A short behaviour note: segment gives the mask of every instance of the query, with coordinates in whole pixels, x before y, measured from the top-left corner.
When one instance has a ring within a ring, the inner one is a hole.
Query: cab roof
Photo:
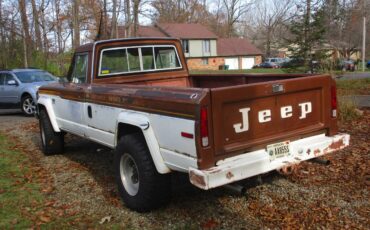
[[[140,41],[151,40],[156,41],[160,40],[179,41],[178,39],[174,38],[164,38],[156,37],[158,38],[152,37],[148,38],[144,37],[139,37],[141,38],[123,38],[115,39],[101,40],[90,43],[85,44],[80,46],[76,48],[76,52],[87,52],[92,51],[95,45],[100,44],[108,43],[112,42],[116,42],[133,41]]]

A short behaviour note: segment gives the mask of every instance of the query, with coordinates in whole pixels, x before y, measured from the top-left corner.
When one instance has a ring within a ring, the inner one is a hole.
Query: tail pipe
[[[245,194],[247,189],[246,188],[246,187],[239,184],[226,184],[228,185],[224,185],[224,189],[225,188],[237,194],[238,195],[243,195]]]
[[[326,165],[324,166],[330,165],[331,161],[330,163],[330,160],[325,159],[321,158],[314,158],[310,160],[311,162],[319,164]]]

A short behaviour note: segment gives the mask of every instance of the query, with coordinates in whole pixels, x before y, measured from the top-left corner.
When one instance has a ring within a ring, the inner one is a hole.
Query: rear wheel
[[[24,115],[29,116],[33,116],[35,113],[36,109],[36,105],[33,99],[30,95],[26,95],[22,97],[21,102],[21,108]]]
[[[64,148],[64,136],[62,132],[55,132],[53,128],[47,113],[46,110],[42,109],[43,110],[40,110],[39,118],[40,132],[42,148],[44,154],[46,155],[59,154],[63,152]]]
[[[167,203],[170,199],[171,192],[170,175],[168,174],[159,174],[156,169],[146,144],[145,140],[141,134],[130,134],[122,137],[117,146],[114,160],[116,179],[120,196],[128,208],[140,212],[147,212],[160,207]]]

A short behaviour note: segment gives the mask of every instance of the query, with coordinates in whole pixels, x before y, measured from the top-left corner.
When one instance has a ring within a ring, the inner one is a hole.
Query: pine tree
[[[307,71],[313,68],[313,61],[317,62],[325,58],[325,51],[321,50],[320,48],[323,42],[326,30],[324,26],[324,21],[325,13],[322,8],[311,8],[311,0],[307,0],[304,6],[299,8],[302,9],[291,22],[290,27],[290,31],[292,35],[292,39],[288,40],[290,46],[289,50],[293,53],[293,58],[297,60],[302,61],[304,66]]]

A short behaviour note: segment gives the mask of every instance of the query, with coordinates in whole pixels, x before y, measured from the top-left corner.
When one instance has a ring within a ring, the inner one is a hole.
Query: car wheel
[[[30,95],[25,95],[27,96],[23,96],[21,100],[21,108],[24,115],[29,116],[33,116],[35,113],[36,109],[36,105],[33,99]]]
[[[162,206],[169,202],[171,193],[171,179],[169,174],[159,174],[156,169],[145,141],[144,137],[140,133],[123,136],[120,140],[117,146],[114,160],[116,179],[120,196],[127,207],[138,212],[147,212],[153,210]]]
[[[62,132],[55,132],[53,128],[46,110],[45,111],[44,109],[40,111],[39,118],[40,133],[41,139],[42,150],[45,155],[59,154],[63,152],[64,148],[64,136]]]

